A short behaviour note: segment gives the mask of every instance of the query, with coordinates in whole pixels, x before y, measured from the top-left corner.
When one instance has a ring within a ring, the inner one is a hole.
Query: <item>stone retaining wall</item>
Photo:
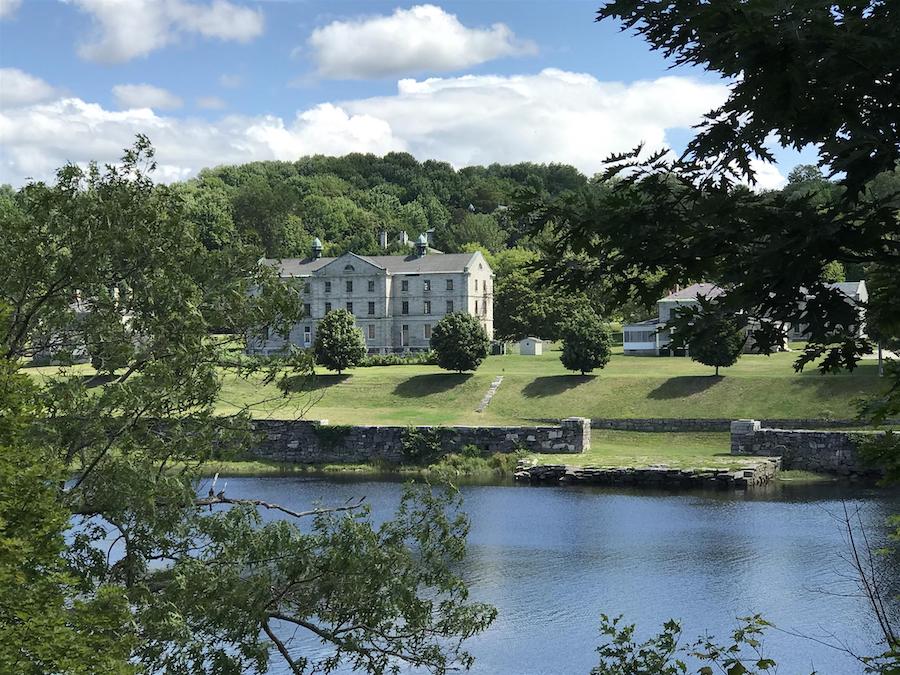
[[[647,432],[729,432],[732,418],[593,418],[590,425],[595,429]],[[760,420],[763,427],[785,429],[829,429],[861,426],[860,420],[814,418],[780,419],[773,418]],[[558,421],[550,418],[534,420],[539,422],[552,423]],[[887,425],[900,425],[900,420],[886,420]]]
[[[326,462],[359,463],[377,460],[398,463],[405,459],[404,442],[411,427],[397,426],[331,426],[325,421],[291,421],[257,420],[252,423],[261,437],[251,452],[256,458],[293,463],[322,463]],[[513,452],[522,449],[535,453],[581,453],[590,448],[590,419],[574,417],[568,418],[553,426],[527,427],[512,426],[508,427],[466,426],[441,427],[423,426],[412,427],[420,433],[436,436],[444,453],[456,452],[469,445],[478,447],[484,455]]]
[[[626,486],[669,487],[675,488],[692,487],[723,489],[746,488],[767,484],[779,470],[781,460],[777,458],[767,458],[763,461],[738,469],[719,469],[713,468],[681,469],[659,466],[640,468],[619,468],[575,467],[564,465],[532,465],[523,462],[518,465],[515,474],[515,480],[523,482],[545,484],[580,484]]]
[[[861,475],[878,474],[877,470],[864,466],[859,459],[857,445],[868,436],[884,432],[862,431],[821,431],[767,428],[758,420],[739,420],[731,423],[731,455],[773,456],[781,457],[783,469],[794,469],[843,475]]]

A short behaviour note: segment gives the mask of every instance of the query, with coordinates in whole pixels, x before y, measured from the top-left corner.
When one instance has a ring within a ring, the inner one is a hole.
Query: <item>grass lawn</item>
[[[881,386],[874,361],[863,361],[853,373],[822,376],[814,368],[800,374],[793,372],[794,352],[770,356],[746,355],[716,379],[710,369],[686,358],[624,356],[619,349],[606,368],[586,377],[563,370],[556,350],[537,357],[514,354],[489,357],[475,373],[458,374],[443,371],[434,366],[389,366],[351,369],[341,376],[322,370],[309,390],[300,386],[286,397],[273,385],[265,385],[258,381],[226,377],[218,410],[225,415],[249,405],[256,416],[289,419],[301,416],[343,424],[529,424],[544,418],[560,418],[574,415],[601,418],[657,417],[738,418],[754,417],[793,418],[854,418],[856,399],[876,393]],[[503,381],[488,409],[480,414],[474,410],[495,377],[503,375]],[[27,368],[36,378],[56,368]],[[94,373],[88,364],[71,369],[76,374]]]
[[[294,418],[310,404],[306,417],[328,419],[331,423],[416,424],[526,424],[540,419],[573,416],[614,418],[647,417],[745,418],[750,417],[797,418],[854,418],[856,399],[875,393],[881,385],[873,362],[864,362],[852,373],[823,376],[813,369],[797,375],[791,366],[796,354],[786,353],[770,356],[744,355],[734,367],[723,370],[724,377],[714,378],[711,369],[685,358],[614,355],[606,369],[584,377],[563,370],[556,350],[537,357],[514,355],[489,357],[474,374],[453,374],[431,366],[395,366],[352,369],[342,376],[326,373],[319,376],[313,390],[292,395],[285,400],[272,400],[253,407],[255,415]],[[279,395],[277,388],[231,378],[226,381],[220,410],[227,414],[245,404]],[[504,379],[488,409],[480,414],[473,411],[495,377],[500,374]]]
[[[739,458],[729,454],[729,433],[650,433],[592,430],[591,449],[583,454],[536,454],[528,456],[542,464],[566,464],[576,466],[615,467],[641,467],[662,464],[675,468],[697,468],[702,467],[725,468],[736,468],[757,462],[757,458]]]

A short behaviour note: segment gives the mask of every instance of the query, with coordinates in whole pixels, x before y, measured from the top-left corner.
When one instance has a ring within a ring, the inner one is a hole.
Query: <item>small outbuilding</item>
[[[535,356],[542,355],[543,347],[543,340],[535,337],[528,337],[520,341],[520,355],[530,355]]]

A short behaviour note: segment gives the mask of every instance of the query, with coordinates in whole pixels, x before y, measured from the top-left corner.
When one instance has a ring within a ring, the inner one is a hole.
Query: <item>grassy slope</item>
[[[511,355],[489,358],[475,374],[456,375],[431,366],[398,366],[354,369],[342,377],[326,374],[319,377],[314,392],[294,395],[288,402],[270,402],[256,407],[257,415],[284,418],[296,417],[298,406],[316,401],[306,416],[327,419],[333,423],[430,424],[515,424],[543,418],[578,416],[618,418],[635,417],[703,417],[726,418],[757,417],[854,417],[854,400],[872,393],[879,387],[874,364],[866,361],[853,373],[824,377],[814,370],[797,375],[792,368],[793,354],[780,354],[769,357],[746,355],[720,379],[710,376],[711,369],[684,358],[628,357],[616,354],[604,370],[586,378],[566,372],[559,363],[557,351],[538,357]],[[221,410],[228,413],[244,403],[279,394],[274,387],[264,388],[255,383],[229,379],[226,383]],[[474,409],[496,375],[505,376],[502,384],[485,414],[474,413]]]

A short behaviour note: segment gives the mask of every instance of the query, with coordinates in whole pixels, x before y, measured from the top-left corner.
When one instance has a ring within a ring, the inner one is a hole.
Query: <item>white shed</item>
[[[528,337],[520,341],[520,354],[525,355],[534,355],[532,356],[542,355],[543,345],[543,340],[535,337]]]

